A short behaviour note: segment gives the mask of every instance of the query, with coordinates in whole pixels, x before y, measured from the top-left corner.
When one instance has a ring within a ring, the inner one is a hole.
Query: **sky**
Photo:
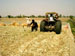
[[[1,16],[14,15],[12,16],[21,15],[45,15],[46,12],[57,12],[59,14],[66,15],[66,16],[70,15],[74,15],[75,17],[75,0],[0,0],[0,14]]]

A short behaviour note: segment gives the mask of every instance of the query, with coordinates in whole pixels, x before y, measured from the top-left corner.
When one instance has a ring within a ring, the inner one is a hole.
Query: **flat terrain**
[[[16,22],[21,24],[22,23],[26,23],[27,19],[26,21],[26,18],[0,18],[0,23],[10,24],[11,23]],[[30,18],[30,22],[32,19],[36,19],[34,20],[38,22],[38,23],[44,19],[46,18]],[[58,18],[63,22],[68,21],[70,19],[68,18]]]
[[[62,31],[60,35],[59,33],[58,35],[54,32],[40,32],[39,30],[36,32],[32,32],[31,33],[30,28],[24,27],[24,28],[20,26],[0,26],[0,56],[75,56],[74,54],[75,50],[74,48],[75,44],[74,46],[74,41],[73,36],[70,30],[69,25],[65,23],[64,23],[62,27]],[[68,29],[66,26],[68,25]]]
[[[16,22],[20,24],[25,23],[26,23],[26,18],[1,18],[0,21],[0,23],[3,23],[7,25],[7,26],[0,26],[0,56],[75,56],[75,45],[74,41],[73,37],[74,38],[71,31],[69,24],[65,22],[69,20],[69,18],[59,18],[62,22],[62,30],[61,34],[57,34],[54,32],[40,32],[38,27],[38,31],[37,32],[33,31],[35,32],[31,32],[31,27],[24,27],[24,28],[21,26],[8,26],[10,24],[14,22]],[[41,20],[45,19],[43,18],[30,18],[32,19],[30,20],[35,19],[36,22],[37,20],[38,24],[39,24]]]

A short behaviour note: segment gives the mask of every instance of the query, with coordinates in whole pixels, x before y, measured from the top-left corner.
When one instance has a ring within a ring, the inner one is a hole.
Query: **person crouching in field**
[[[38,30],[38,26],[37,22],[34,21],[36,20],[31,20],[33,21],[29,24],[32,25],[31,30],[32,33],[35,29],[36,32]]]

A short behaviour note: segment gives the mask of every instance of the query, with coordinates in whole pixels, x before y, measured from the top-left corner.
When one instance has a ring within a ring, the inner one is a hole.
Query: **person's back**
[[[37,21],[36,23],[33,19],[30,25],[33,24],[32,27],[32,31],[35,30],[37,31],[38,26]]]
[[[49,21],[54,21],[54,18],[52,13],[49,18],[51,20]]]
[[[38,27],[37,22],[33,22],[33,26],[36,27]]]

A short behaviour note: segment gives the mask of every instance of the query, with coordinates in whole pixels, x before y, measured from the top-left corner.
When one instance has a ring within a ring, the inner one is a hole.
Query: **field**
[[[63,23],[69,19],[59,19],[61,20],[63,25],[62,26],[62,30],[61,34],[57,34],[54,32],[40,32],[38,27],[38,31],[36,33],[35,31],[33,32],[29,31],[31,30],[31,27],[25,27],[23,28],[22,26],[0,26],[0,56],[75,56],[74,51],[75,53],[75,49],[74,45],[75,46],[73,37],[70,27],[68,23]],[[8,25],[8,24],[13,22],[15,21],[19,23],[20,21],[20,24],[26,22],[26,20],[24,18],[20,19],[16,19],[14,18],[10,19],[6,18],[8,19],[1,19],[0,23],[1,22],[2,23],[6,23]],[[40,17],[39,21],[37,18],[36,21],[38,22],[42,20]],[[10,23],[7,23],[8,22]]]
[[[0,23],[5,22],[3,23],[9,24],[13,22],[24,23],[26,23],[26,18],[1,18],[0,21]],[[30,18],[30,22],[32,19],[36,19],[34,20],[38,22],[43,20],[45,18]],[[68,18],[58,18],[63,22],[68,21],[70,19]]]

